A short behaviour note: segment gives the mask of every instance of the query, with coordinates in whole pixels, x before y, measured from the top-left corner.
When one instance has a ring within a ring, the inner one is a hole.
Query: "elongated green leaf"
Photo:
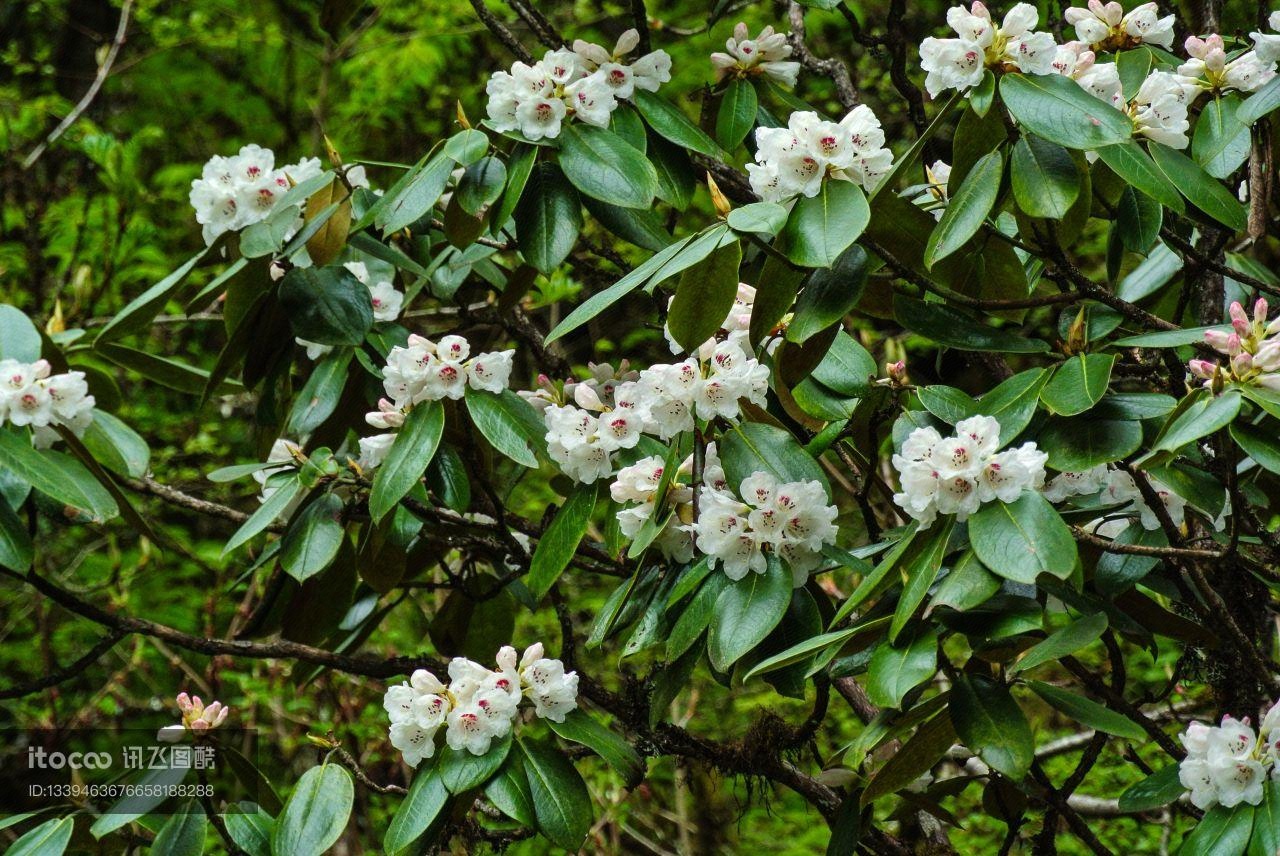
[[[571,852],[578,851],[590,828],[593,816],[589,792],[575,768],[560,751],[544,743],[521,739],[519,743],[538,829],[554,844]]]
[[[111,495],[82,464],[67,454],[52,450],[35,451],[25,430],[17,431],[0,427],[0,467],[8,468],[16,476],[44,494],[76,511],[70,518],[82,513],[98,521],[105,521],[118,515],[118,505]]]
[[[385,851],[393,856],[407,849],[441,814],[450,799],[450,793],[443,783],[437,763],[416,772],[408,792],[396,812],[387,830],[383,843]]]
[[[34,558],[34,547],[31,537],[22,521],[4,499],[0,496],[0,566],[15,571],[22,572],[29,568]]]
[[[383,197],[388,201],[375,212],[374,222],[387,234],[400,231],[427,215],[438,201],[455,166],[455,161],[442,152],[433,157],[422,167],[404,177],[407,181],[402,186],[399,182]],[[358,231],[365,225],[363,216],[353,227],[353,231]]]
[[[819,268],[810,275],[795,304],[794,316],[786,331],[786,340],[800,344],[839,321],[852,310],[863,293],[870,268],[868,255],[862,247],[855,244],[846,249],[830,268]]]
[[[382,464],[377,470],[369,500],[370,513],[375,521],[380,520],[420,481],[439,444],[444,429],[444,408],[437,402],[427,402],[414,407],[407,416]]]
[[[297,475],[293,474],[282,482],[272,482],[273,492],[241,526],[228,541],[223,550],[224,556],[241,546],[263,531],[277,519],[304,491],[304,487]]]
[[[1215,96],[1203,109],[1196,123],[1192,146],[1192,155],[1211,177],[1222,180],[1226,179],[1240,167],[1248,156],[1250,148],[1250,133],[1247,125],[1238,120],[1237,113],[1241,102],[1235,93]]]
[[[504,737],[494,740],[487,751],[478,756],[465,749],[456,750],[446,745],[436,763],[442,783],[451,793],[459,794],[480,786],[495,773],[505,760],[511,748],[513,736],[509,733]]]
[[[872,701],[880,707],[898,708],[906,694],[933,676],[937,667],[937,653],[938,633],[930,631],[918,634],[914,639],[901,641],[897,646],[887,641],[877,648],[871,658],[868,668],[867,692]]]
[[[687,352],[694,352],[718,331],[732,308],[738,289],[742,250],[740,242],[734,241],[718,248],[701,261],[684,271],[669,309],[667,324],[675,341]]]
[[[524,769],[521,752],[510,752],[505,764],[485,786],[485,796],[504,814],[526,826],[533,827],[537,823],[528,780]]]
[[[1151,149],[1152,157],[1159,168],[1186,198],[1195,206],[1206,214],[1235,231],[1241,231],[1246,227],[1248,214],[1233,192],[1211,176],[1197,163],[1182,153],[1168,147],[1152,144]]]
[[[819,481],[830,492],[825,475],[820,465],[785,429],[763,423],[740,423],[718,443],[718,449],[726,475],[731,487],[736,490],[746,478],[756,472],[765,472],[774,475],[780,482],[807,481]]]
[[[1042,572],[1064,580],[1071,574],[1077,559],[1077,549],[1069,528],[1055,509],[1038,492],[1028,491],[1013,503],[995,502],[988,503],[969,519],[969,533],[971,544],[984,565],[1000,577],[1031,585]]]
[[[100,409],[94,411],[93,420],[81,439],[96,460],[117,474],[139,479],[147,471],[150,458],[150,451],[144,439],[115,415]]]
[[[1005,105],[1022,126],[1036,135],[1069,148],[1091,150],[1123,142],[1133,135],[1133,127],[1129,119],[1118,110],[1088,93],[1074,81],[1061,75],[1040,75],[1006,74],[1001,76],[999,83],[1000,96]]]
[[[957,734],[969,749],[977,753],[988,765],[1016,782],[1026,775],[1034,758],[1034,739],[1027,719],[1005,686],[985,677],[977,675],[960,675],[952,688],[949,710]]]
[[[611,131],[577,122],[565,126],[560,137],[560,166],[568,180],[583,194],[621,207],[648,208],[658,190],[657,174],[642,152]]]
[[[1253,821],[1253,828],[1248,850],[1249,856],[1271,856],[1280,851],[1280,784],[1269,780],[1264,787],[1265,791],[1263,803],[1256,808]]]
[[[1123,715],[1087,698],[1039,681],[1027,681],[1034,692],[1056,709],[1084,725],[1099,731],[1133,740],[1144,740],[1147,736],[1146,731],[1137,724]]]
[[[602,758],[621,775],[628,787],[634,787],[642,780],[645,772],[645,761],[628,742],[613,731],[599,723],[580,708],[566,714],[563,723],[548,719],[547,723],[556,734],[565,739],[587,747]]]
[[[241,802],[235,811],[228,811],[223,816],[224,823],[232,840],[249,856],[271,856],[270,843],[275,824],[274,818],[253,803]]]
[[[465,399],[468,412],[476,426],[493,447],[502,454],[524,466],[534,468],[539,466],[535,450],[541,446],[544,430],[531,406],[512,391],[504,390],[498,394],[468,388]]]
[[[997,329],[983,325],[957,310],[943,304],[931,303],[899,295],[894,298],[894,316],[904,326],[942,345],[966,351],[992,351],[1010,353],[1042,353],[1050,350],[1047,342],[1025,336],[1013,330]]]
[[[920,726],[872,777],[861,797],[861,804],[868,805],[883,796],[899,792],[917,780],[943,758],[956,740],[956,730],[949,716],[942,714],[935,716]]]
[[[50,819],[30,830],[11,844],[5,853],[9,856],[61,856],[70,843],[74,829],[74,817],[69,817]]]
[[[935,263],[955,252],[977,233],[995,204],[1003,175],[1004,164],[1003,153],[997,150],[984,155],[974,166],[949,201],[940,221],[929,237],[924,258],[926,268],[932,268]]]
[[[805,660],[816,653],[842,644],[864,630],[860,626],[851,628],[823,633],[805,640],[763,660],[751,668],[743,677],[744,683],[757,675],[767,674]]]
[[[183,806],[179,811],[169,816],[157,834],[150,851],[151,856],[200,856],[204,851],[205,837],[208,826],[208,820],[202,807],[193,801]]]
[[[334,763],[324,763],[305,772],[299,780],[283,809],[273,832],[272,851],[275,856],[320,856],[333,845],[346,827],[353,803],[354,789],[351,774],[344,768]]]
[[[373,325],[373,309],[368,289],[345,267],[339,265],[322,268],[293,268],[285,276],[280,285],[280,302],[296,335],[302,339],[320,344],[359,346]]]
[[[517,242],[527,262],[544,274],[549,274],[563,262],[576,243],[582,224],[581,207],[577,193],[556,165],[544,162],[533,165],[519,200],[513,210],[517,231]]]
[[[934,582],[940,569],[952,531],[954,521],[948,518],[942,524],[935,527],[923,547],[901,571],[904,580],[902,593],[895,609],[888,636],[890,643],[896,642],[901,631],[914,616],[917,609],[923,602]]]
[[[729,83],[722,97],[716,120],[716,138],[726,150],[733,150],[743,141],[754,126],[758,110],[758,97],[754,86],[746,79],[736,78]]]
[[[796,203],[780,237],[783,250],[791,261],[800,266],[823,268],[832,266],[848,246],[862,234],[870,218],[870,209],[862,190],[850,182],[830,179],[824,182],[819,193],[813,197],[801,197]]]
[[[1100,159],[1128,184],[1170,209],[1180,213],[1185,209],[1178,188],[1153,161],[1137,142],[1129,141],[1122,144],[1103,147],[1097,150]],[[1152,146],[1153,151],[1164,147]]]
[[[1230,430],[1232,438],[1254,461],[1264,468],[1274,473],[1280,474],[1280,439],[1275,432],[1240,421],[1231,423]]]
[[[586,532],[596,503],[596,485],[578,485],[568,497],[542,535],[533,554],[529,573],[524,582],[536,599],[545,595],[567,567]]]
[[[1117,214],[1114,228],[1118,230],[1120,240],[1125,249],[1135,253],[1146,254],[1157,240],[1163,220],[1163,208],[1160,203],[1143,193],[1137,192],[1130,186],[1126,186],[1122,192],[1117,207]],[[1134,270],[1121,286],[1131,295],[1135,290]]]
[[[1098,612],[1079,619],[1055,632],[1023,653],[1019,659],[1007,670],[1010,676],[1029,670],[1045,663],[1058,660],[1077,651],[1100,637],[1108,625],[1106,613]]]
[[[1248,845],[1252,831],[1255,808],[1245,802],[1231,808],[1220,805],[1215,806],[1207,812],[1192,832],[1185,839],[1177,852],[1179,856],[1243,856]]]
[[[664,138],[680,146],[713,158],[723,159],[725,155],[718,145],[680,110],[658,94],[643,90],[637,90],[633,96],[634,104],[651,128]]]
[[[1012,191],[1019,207],[1030,217],[1057,219],[1064,218],[1078,197],[1081,189],[1081,175],[1071,155],[1060,145],[1025,133],[1014,147],[1010,166]]]
[[[1241,407],[1241,394],[1234,390],[1229,390],[1218,396],[1201,397],[1184,410],[1175,412],[1162,430],[1152,451],[1176,452],[1184,446],[1216,431],[1232,422]]]
[[[1236,113],[1235,119],[1244,125],[1251,125],[1263,116],[1280,107],[1280,78],[1274,78],[1260,89],[1249,96],[1240,106]]]
[[[1179,765],[1175,763],[1165,767],[1126,789],[1119,798],[1119,807],[1123,812],[1142,812],[1167,805],[1182,795],[1186,791],[1179,780]]]
[[[344,531],[341,520],[344,505],[342,499],[331,493],[325,493],[314,500],[295,517],[283,538],[280,553],[281,565],[290,576],[301,582],[322,571],[330,565],[336,556],[344,538]]]
[[[289,416],[289,433],[293,436],[306,436],[324,423],[336,409],[346,385],[348,368],[354,355],[352,350],[344,348],[333,351],[317,362],[303,387],[299,392]]]
[[[207,248],[194,255],[166,277],[133,299],[122,309],[99,332],[94,342],[106,342],[142,329],[151,322],[169,300],[174,298],[182,287],[188,275],[207,253]],[[0,358],[4,358],[4,353],[0,351]]]
[[[767,567],[764,573],[749,572],[745,578],[733,582],[724,588],[717,598],[708,639],[708,655],[715,669],[725,671],[759,644],[779,623],[786,612],[791,599],[792,574],[774,554],[769,554]]]
[[[1116,355],[1108,354],[1081,354],[1071,358],[1056,368],[1053,375],[1041,390],[1040,398],[1052,412],[1065,416],[1072,416],[1090,409],[1105,395]]]

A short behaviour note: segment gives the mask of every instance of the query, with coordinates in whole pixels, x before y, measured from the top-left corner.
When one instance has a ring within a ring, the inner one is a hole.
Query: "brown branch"
[[[36,680],[0,689],[0,699],[10,699],[24,697],[65,682],[77,676],[94,664],[128,634],[119,630],[113,630],[100,640],[87,652],[71,664],[65,667],[53,670],[48,674]]]
[[[471,0],[471,4],[477,15],[485,26],[520,60],[527,63],[533,63],[533,56],[520,42],[507,26],[499,21],[486,5],[484,0]]]
[[[805,42],[806,29],[804,17],[805,8],[793,0],[789,4],[788,12],[791,30],[788,40],[793,48],[797,60],[806,68],[816,73],[830,78],[835,86],[837,99],[847,111],[859,104],[859,98],[846,65],[838,59],[823,59],[814,55]]]

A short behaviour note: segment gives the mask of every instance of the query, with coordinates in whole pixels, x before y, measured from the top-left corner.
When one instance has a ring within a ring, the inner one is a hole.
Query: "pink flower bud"
[[[186,692],[182,692],[177,696],[176,701],[179,708],[184,714],[193,708],[192,700]]]
[[[1253,368],[1253,360],[1252,355],[1247,352],[1242,352],[1233,356],[1231,362],[1233,370],[1237,376],[1242,376],[1248,374]]]
[[[1207,330],[1204,335],[1205,342],[1210,347],[1222,353],[1228,353],[1230,334],[1224,331],[1218,330]]]
[[[1192,359],[1189,363],[1189,369],[1192,375],[1201,379],[1212,379],[1218,366],[1214,363],[1206,360],[1196,359]]]
[[[1253,315],[1253,319],[1256,324],[1264,325],[1268,316],[1269,308],[1266,298],[1260,298],[1254,303]]]
[[[1239,301],[1234,301],[1230,304],[1229,311],[1229,315],[1232,321],[1247,321],[1248,319],[1246,314],[1242,306]]]
[[[1240,336],[1235,333],[1230,333],[1227,338],[1227,348],[1226,353],[1230,356],[1235,357],[1241,350],[1241,343]]]

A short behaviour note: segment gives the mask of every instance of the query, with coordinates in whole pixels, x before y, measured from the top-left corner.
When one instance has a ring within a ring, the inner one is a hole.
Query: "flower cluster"
[[[187,731],[203,733],[218,727],[225,722],[230,712],[229,708],[216,700],[205,706],[199,696],[193,697],[184,692],[176,696],[176,703],[182,715],[181,723],[161,728],[157,735],[157,739],[163,742],[177,742],[182,739]]]
[[[827,177],[850,181],[870,190],[891,170],[893,155],[884,145],[885,139],[879,120],[867,105],[857,105],[838,123],[824,120],[812,111],[797,111],[790,115],[786,128],[757,128],[755,163],[746,165],[753,191],[764,201],[785,201],[799,195],[816,197]]]
[[[189,197],[206,244],[211,245],[222,233],[238,230],[267,218],[293,183],[300,183],[322,172],[318,158],[305,159],[295,164],[276,169],[273,151],[254,144],[243,146],[236,156],[213,156],[203,167],[201,178],[192,181]]]
[[[800,67],[800,62],[788,60],[794,51],[785,34],[775,32],[772,26],[766,26],[755,39],[750,38],[748,26],[741,22],[736,25],[732,35],[726,42],[726,52],[713,52],[710,57],[717,83],[728,77],[741,78],[762,75],[787,86],[795,86]]]
[[[95,397],[89,394],[84,372],[75,371],[53,374],[50,364],[44,360],[26,363],[11,359],[0,360],[0,425],[32,426],[36,447],[46,448],[59,438],[54,426],[65,426],[77,436],[82,435],[92,422]]]
[[[1264,60],[1258,51],[1247,51],[1228,61],[1227,52],[1222,37],[1217,34],[1211,34],[1203,39],[1193,36],[1187,38],[1184,47],[1190,59],[1178,68],[1178,74],[1192,81],[1198,89],[1218,93],[1233,90],[1248,92],[1255,91],[1276,76],[1275,58]],[[1272,55],[1269,48],[1266,55]]]
[[[395,346],[388,355],[384,373],[384,389],[388,397],[379,401],[379,409],[366,415],[366,421],[372,426],[383,429],[400,427],[408,410],[422,402],[462,398],[468,386],[474,389],[498,393],[508,386],[515,350],[481,353],[472,357],[469,342],[462,336],[446,335],[437,342],[416,334],[410,334],[406,346]]]
[[[1033,31],[1039,22],[1039,12],[1029,3],[1015,3],[999,25],[994,22],[988,9],[980,0],[975,0],[969,9],[959,6],[948,9],[947,22],[957,35],[953,38],[939,39],[931,37],[924,39],[920,46],[921,66],[926,73],[925,87],[933,98],[948,89],[966,90],[979,85],[988,67],[999,69],[1010,66],[1024,73],[1051,74],[1057,46],[1051,33]]]
[[[388,322],[396,320],[401,312],[404,296],[389,280],[381,279],[375,282],[365,262],[354,261],[345,263],[344,267],[369,289],[375,322]],[[296,343],[305,348],[308,359],[315,360],[331,351],[332,347],[297,338]]]
[[[1218,393],[1229,382],[1254,384],[1273,391],[1280,391],[1280,317],[1268,323],[1267,316],[1269,308],[1266,300],[1260,298],[1255,302],[1251,318],[1238,301],[1230,305],[1232,331],[1208,330],[1205,334],[1206,344],[1228,358],[1226,366],[1202,359],[1192,359],[1189,364],[1190,375],[1206,388]]]
[[[1072,497],[1098,495],[1106,504],[1119,506],[1114,516],[1098,520],[1086,527],[1100,535],[1115,537],[1128,526],[1129,517],[1137,516],[1144,529],[1153,530],[1161,528],[1159,517],[1146,501],[1134,478],[1127,472],[1103,464],[1084,471],[1059,473],[1044,487],[1043,495],[1051,502],[1057,503]],[[1167,515],[1176,526],[1181,526],[1185,519],[1186,501],[1153,476],[1148,476],[1147,480],[1161,500]]]
[[[670,80],[671,59],[665,51],[657,50],[628,63],[625,58],[639,43],[638,31],[631,29],[621,35],[612,53],[602,47],[579,40],[571,48],[548,51],[541,60],[530,64],[518,61],[507,71],[494,72],[487,84],[488,103],[487,112],[490,126],[500,132],[516,131],[532,141],[557,137],[566,118],[571,115],[584,122],[606,128],[619,100],[630,98],[636,90],[656,91],[661,84]]]
[[[834,542],[837,530],[835,523],[837,508],[828,503],[825,488],[817,481],[780,482],[771,474],[758,471],[744,479],[737,495],[728,488],[708,485],[700,496],[698,517],[694,530],[697,549],[717,561],[731,580],[740,580],[749,572],[764,573],[767,567],[766,549],[788,562],[797,586],[803,585],[809,572],[818,566],[823,545]]]
[[[497,671],[458,656],[449,662],[447,686],[426,669],[413,672],[408,682],[387,689],[382,703],[391,720],[389,740],[412,768],[434,755],[436,734],[444,726],[446,743],[451,749],[483,756],[494,739],[501,739],[511,732],[523,697],[533,703],[535,715],[562,723],[566,715],[577,707],[578,677],[575,672],[565,672],[562,661],[545,658],[541,643],[529,647],[518,661],[515,649],[506,645],[496,654]]]
[[[900,477],[901,492],[894,495],[894,500],[908,515],[928,526],[938,514],[954,514],[960,522],[978,510],[982,503],[994,500],[1013,502],[1026,490],[1038,490],[1044,485],[1046,456],[1032,441],[1000,453],[1000,424],[991,416],[974,416],[957,422],[955,435],[945,438],[933,427],[916,427],[902,444],[901,453],[893,455],[892,462]]]
[[[1265,780],[1280,781],[1280,701],[1265,714],[1256,734],[1247,717],[1239,721],[1228,715],[1223,717],[1220,726],[1210,726],[1193,720],[1179,737],[1188,754],[1179,762],[1179,781],[1190,793],[1191,804],[1204,811],[1220,804],[1229,808],[1244,803],[1257,806],[1263,802]]]
[[[662,509],[658,509],[658,491],[664,476],[664,460],[657,456],[649,456],[619,470],[610,488],[611,499],[624,507],[616,513],[622,535],[634,539],[648,520],[666,518],[665,526],[652,543],[666,559],[681,563],[690,561],[694,555],[693,490],[690,479],[693,469],[693,457],[687,457],[669,483],[661,499]],[[716,444],[712,442],[706,445],[701,483],[706,490],[727,490],[727,481],[719,459]]]
[[[1094,50],[1112,52],[1151,43],[1167,50],[1172,48],[1174,15],[1159,17],[1157,4],[1153,2],[1143,3],[1126,13],[1120,3],[1088,0],[1087,8],[1073,7],[1064,12],[1065,21],[1074,27],[1079,40]]]

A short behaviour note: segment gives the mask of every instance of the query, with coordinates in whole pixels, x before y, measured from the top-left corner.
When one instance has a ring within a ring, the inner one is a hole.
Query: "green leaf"
[[[1252,833],[1248,850],[1249,856],[1273,856],[1280,851],[1280,784],[1269,780],[1264,786],[1264,799],[1262,804],[1256,807],[1254,815]]]
[[[34,546],[30,535],[20,518],[4,499],[0,496],[0,566],[19,572],[26,571],[32,564],[34,557]]]
[[[888,636],[889,642],[896,642],[901,631],[913,617],[917,609],[924,600],[936,579],[942,563],[955,521],[947,517],[942,523],[933,528],[928,539],[913,556],[910,562],[902,567],[903,589],[894,612]]]
[[[446,141],[443,150],[443,154],[455,161],[458,165],[466,167],[480,160],[488,150],[489,141],[483,131],[472,128],[457,132]]]
[[[52,450],[37,451],[33,448],[27,431],[16,431],[0,427],[0,466],[9,469],[17,477],[58,502],[76,510],[67,517],[74,518],[83,514],[99,522],[114,518],[118,513],[118,507],[112,496],[82,464],[67,454]]]
[[[637,786],[644,777],[646,767],[643,758],[626,740],[598,722],[581,709],[576,709],[565,715],[563,723],[548,719],[547,724],[560,737],[587,747],[603,759],[621,775],[628,789]]]
[[[1056,631],[1045,639],[1025,651],[1006,671],[1010,677],[1020,672],[1029,670],[1045,663],[1058,660],[1077,651],[1101,637],[1108,625],[1107,615],[1103,612],[1098,612],[1079,619]]]
[[[505,389],[499,394],[468,388],[465,397],[468,412],[477,428],[497,451],[523,466],[537,468],[538,462],[535,450],[541,443],[544,431],[539,420],[529,404],[513,392]]]
[[[1150,153],[1156,164],[1173,185],[1197,208],[1234,231],[1242,231],[1247,225],[1248,213],[1244,205],[1239,202],[1234,193],[1207,173],[1193,160],[1180,152],[1162,145],[1152,144]]]
[[[1133,135],[1133,126],[1127,116],[1108,104],[1089,94],[1074,81],[1061,75],[1039,75],[1005,74],[1000,77],[999,92],[1004,104],[1023,127],[1036,135],[1069,148],[1091,150],[1126,141]]]
[[[1065,580],[1074,568],[1077,558],[1077,549],[1069,528],[1052,505],[1037,492],[1027,491],[1014,503],[992,502],[985,505],[968,520],[969,537],[974,550],[985,566],[998,575],[1017,582],[1034,584],[1038,575],[1044,573]]]
[[[1147,738],[1146,731],[1127,717],[1091,700],[1079,695],[1039,681],[1027,681],[1028,686],[1045,701],[1060,712],[1088,727],[1102,732],[1133,740],[1143,740]]]
[[[333,562],[344,539],[344,530],[341,521],[344,505],[339,497],[331,493],[325,493],[315,499],[294,517],[287,532],[283,536],[280,554],[281,565],[290,576],[301,582],[324,570]]]
[[[1263,468],[1274,473],[1280,474],[1280,439],[1275,431],[1242,422],[1231,422],[1230,429],[1231,436],[1244,452]],[[1274,429],[1274,422],[1267,427]]]
[[[225,556],[250,540],[264,530],[285,512],[295,499],[304,492],[304,487],[295,472],[283,482],[272,482],[273,492],[230,538],[224,547],[222,555]]]
[[[1184,206],[1177,187],[1154,162],[1138,143],[1131,140],[1121,144],[1103,147],[1097,150],[1098,157],[1125,182],[1163,205],[1178,213],[1183,212]],[[1153,150],[1163,147],[1153,146]]]
[[[1143,193],[1136,192],[1131,186],[1125,186],[1122,192],[1117,207],[1117,214],[1114,227],[1118,232],[1121,243],[1127,251],[1146,255],[1158,238],[1163,220],[1163,208],[1160,203]],[[1123,288],[1132,289],[1134,284],[1126,278],[1126,282]]]
[[[537,147],[528,144],[516,143],[507,162],[505,187],[496,211],[491,219],[491,228],[495,234],[504,227],[515,211],[536,163]]]
[[[933,676],[937,669],[938,632],[931,631],[922,633],[898,646],[886,641],[875,649],[868,666],[867,694],[874,704],[883,708],[899,708],[906,694]]]
[[[509,817],[526,826],[532,827],[537,823],[528,780],[519,753],[509,753],[507,762],[485,786],[485,796],[501,811]]]
[[[110,320],[97,334],[95,342],[106,342],[145,328],[165,306],[180,290],[189,274],[209,250],[205,249],[197,253],[160,281],[133,299]],[[10,333],[3,314],[13,307],[0,307],[0,332]],[[8,357],[8,347],[0,347],[0,359]],[[28,362],[38,358],[39,350],[37,336],[35,357],[23,361]],[[24,346],[29,346],[30,342],[29,338],[23,340]]]
[[[695,170],[686,152],[681,148],[655,135],[650,136],[648,150],[648,156],[655,169],[658,181],[658,198],[680,211],[685,211],[692,202],[697,185]]]
[[[146,770],[130,778],[129,783],[138,786],[116,802],[106,811],[95,819],[90,829],[91,835],[99,839],[149,813],[170,797],[174,786],[184,781],[191,774],[191,769],[176,767],[159,767]]]
[[[199,804],[193,801],[184,805],[181,810],[169,816],[157,834],[149,852],[151,856],[200,856],[204,851],[205,837],[208,825],[208,820],[203,809]]]
[[[26,363],[36,362],[40,357],[42,346],[41,335],[29,318],[20,310],[10,304],[0,304],[0,360],[11,359]]]
[[[1051,412],[1064,416],[1073,416],[1091,409],[1106,393],[1116,356],[1112,354],[1081,354],[1069,359],[1055,369],[1053,375],[1041,390],[1040,397]]]
[[[771,202],[756,202],[731,210],[725,220],[735,232],[772,236],[776,235],[785,225],[789,214],[788,210],[780,204]]]
[[[576,122],[565,126],[560,137],[560,166],[568,180],[582,193],[608,203],[630,208],[648,208],[657,192],[658,182],[654,168],[641,152],[610,131],[582,123]]]
[[[815,197],[802,197],[798,199],[780,236],[783,251],[794,264],[806,267],[831,267],[847,247],[861,235],[870,218],[870,210],[862,190],[851,182],[829,179],[823,182],[821,191]]]
[[[1280,107],[1280,78],[1274,78],[1260,89],[1250,95],[1240,106],[1235,115],[1237,121],[1246,125],[1252,125],[1260,118]]]
[[[767,674],[810,659],[816,653],[840,646],[858,634],[865,632],[866,628],[861,625],[840,630],[823,633],[804,640],[755,664],[743,677],[744,683],[756,676]]]
[[[633,96],[634,104],[651,128],[662,137],[680,146],[712,158],[723,159],[725,154],[716,143],[681,111],[664,98],[652,92],[637,89]]]
[[[951,693],[949,711],[957,734],[969,749],[977,753],[990,767],[1017,782],[1026,775],[1034,758],[1034,737],[1025,716],[1005,686],[983,676],[962,674],[958,676]]]
[[[617,207],[587,197],[582,200],[587,209],[594,218],[612,233],[642,248],[654,251],[660,250],[672,243],[672,237],[665,229],[656,210],[646,210]]]
[[[869,261],[867,253],[861,246],[854,244],[844,251],[830,268],[819,268],[810,275],[795,304],[794,316],[786,331],[786,340],[800,344],[844,318],[854,307],[862,295],[869,273]]]
[[[346,386],[348,368],[353,356],[353,350],[342,348],[329,353],[316,363],[309,377],[297,396],[290,412],[288,434],[295,436],[305,436],[321,426],[335,411]]]
[[[1144,577],[1161,562],[1157,557],[1119,553],[1105,552],[1098,558],[1094,571],[1094,585],[1102,595],[1117,595],[1130,588]],[[1116,544],[1152,547],[1168,547],[1167,537],[1160,528],[1149,530],[1136,521],[1131,523],[1113,539]]]
[[[544,743],[522,739],[518,741],[523,757],[530,795],[539,831],[554,844],[571,852],[577,852],[590,829],[593,819],[590,795],[582,779],[570,761],[557,749]]]
[[[1248,845],[1252,831],[1255,810],[1253,806],[1243,803],[1231,808],[1219,805],[1207,811],[1191,834],[1186,837],[1177,852],[1179,856],[1243,856]]]
[[[1180,411],[1176,410],[1162,429],[1152,449],[1156,452],[1163,451],[1175,453],[1184,446],[1212,433],[1232,422],[1241,408],[1241,394],[1234,390],[1229,390],[1218,396],[1202,396]]]
[[[1081,175],[1070,153],[1061,146],[1031,134],[1023,134],[1014,147],[1010,166],[1012,190],[1018,206],[1029,216],[1038,218],[1063,219],[1079,196],[1081,186]]]
[[[357,346],[362,344],[373,323],[373,310],[368,288],[342,265],[322,268],[292,268],[280,283],[279,299],[294,332],[299,338],[320,344]]]
[[[97,409],[93,415],[93,420],[81,439],[97,461],[118,474],[138,479],[147,472],[150,458],[150,451],[145,440],[119,418],[105,410]]]
[[[375,221],[384,234],[398,232],[428,215],[439,199],[455,166],[455,161],[441,152],[431,158],[421,169],[407,175],[382,197],[388,201],[375,212]],[[364,217],[352,226],[352,231],[359,231],[363,225]]]
[[[881,797],[899,792],[917,780],[943,758],[956,740],[956,730],[949,716],[942,714],[933,716],[919,727],[872,777],[860,799],[861,805],[868,805]]]
[[[995,75],[990,69],[986,69],[979,84],[969,92],[969,102],[974,113],[980,117],[985,117],[989,111],[994,101],[996,85]]]
[[[894,298],[894,316],[903,326],[932,340],[938,344],[965,351],[991,351],[1007,353],[1044,353],[1050,350],[1048,343],[1038,339],[1030,338],[1015,331],[991,328],[981,324],[959,311],[947,305],[927,302],[897,294]]]
[[[236,808],[223,814],[223,819],[232,840],[249,856],[271,856],[270,843],[275,824],[274,818],[254,804],[242,801]]]
[[[1035,414],[1037,402],[1048,375],[1045,369],[1027,369],[1003,381],[971,406],[967,415],[981,414],[996,418],[1000,424],[999,445],[1006,445],[1025,429]]]
[[[459,794],[480,786],[494,774],[506,759],[512,744],[512,736],[510,732],[504,737],[494,740],[486,752],[478,756],[465,749],[456,750],[448,746],[444,747],[436,764],[442,783],[452,794]]]
[[[666,650],[667,659],[672,662],[685,654],[702,635],[709,625],[715,613],[716,604],[722,591],[732,583],[722,571],[712,570],[709,578],[701,585],[680,614],[668,635]]]
[[[971,549],[967,549],[954,563],[949,572],[937,587],[926,611],[926,617],[940,606],[947,606],[962,612],[980,605],[998,592],[1001,586],[1001,580],[984,567]]]
[[[568,497],[542,535],[534,552],[525,584],[536,600],[544,597],[569,564],[588,528],[596,502],[597,491],[595,484],[578,485]]]
[[[386,458],[376,473],[369,499],[369,511],[375,521],[381,520],[421,479],[438,446],[444,427],[444,410],[439,402],[428,402],[414,406],[399,430]]]
[[[299,780],[278,818],[272,837],[272,853],[276,856],[320,856],[334,844],[346,827],[353,803],[354,789],[351,774],[342,766],[326,762],[305,772]]]
[[[937,262],[958,250],[977,233],[992,210],[998,196],[1004,169],[1003,153],[997,150],[984,155],[974,166],[956,192],[951,196],[940,221],[929,237],[924,256],[925,266],[931,269]]]
[[[784,429],[764,423],[740,423],[718,441],[718,450],[727,479],[731,487],[736,490],[746,478],[756,472],[765,472],[774,475],[780,482],[817,481],[830,493],[825,474],[816,460]]]
[[[727,671],[731,666],[761,643],[781,620],[789,605],[793,586],[792,575],[777,556],[771,553],[764,573],[749,572],[745,578],[733,582],[724,588],[717,598],[708,636],[708,655],[713,666],[720,671]]]
[[[718,248],[704,259],[683,272],[668,312],[667,323],[673,338],[687,352],[694,352],[718,331],[732,308],[738,289],[742,250],[740,242],[734,241]]]
[[[1120,810],[1124,812],[1144,812],[1170,804],[1181,796],[1186,790],[1179,780],[1179,764],[1173,763],[1161,769],[1126,789],[1120,796],[1118,801]]]
[[[74,829],[74,817],[68,816],[49,820],[33,828],[12,843],[6,851],[7,856],[62,856],[70,843]]]
[[[1248,157],[1250,149],[1250,128],[1236,118],[1241,103],[1237,94],[1231,93],[1224,96],[1217,96],[1204,107],[1196,123],[1192,146],[1192,156],[1212,178],[1225,180],[1241,166]]]
[[[728,85],[722,97],[716,120],[716,138],[725,149],[731,151],[740,145],[754,126],[758,108],[758,97],[754,87],[747,79],[735,78]]]
[[[514,210],[518,246],[527,262],[544,274],[549,274],[563,262],[575,244],[582,226],[582,213],[577,193],[567,180],[560,168],[553,164],[542,161],[535,166],[527,181],[524,192]]]

